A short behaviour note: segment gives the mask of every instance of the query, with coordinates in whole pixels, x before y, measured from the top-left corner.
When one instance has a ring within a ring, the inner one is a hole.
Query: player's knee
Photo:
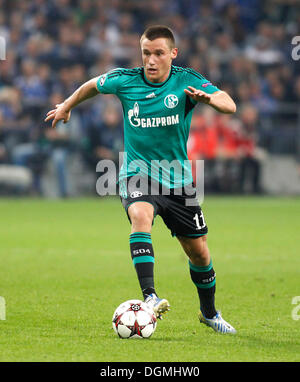
[[[185,238],[181,238],[181,240],[180,240],[187,255],[191,260],[193,264],[200,265],[200,266],[207,263],[210,259],[210,255],[207,243],[206,236],[203,236],[196,239]]]
[[[189,256],[193,264],[201,266],[206,265],[210,260],[210,256],[208,251],[204,250],[203,251],[199,251],[191,252]]]
[[[147,205],[142,205],[142,203],[135,203],[129,207],[128,212],[133,228],[135,228],[142,231],[147,230],[148,232],[151,228],[153,220],[153,207],[147,203]]]

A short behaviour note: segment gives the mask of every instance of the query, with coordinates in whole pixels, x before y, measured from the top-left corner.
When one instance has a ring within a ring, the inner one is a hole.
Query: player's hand
[[[211,95],[206,93],[191,86],[189,86],[187,87],[191,90],[185,89],[184,90],[185,94],[186,94],[196,101],[197,102],[201,102],[207,104],[209,104],[211,100]]]
[[[55,109],[49,111],[44,121],[46,122],[52,120],[52,128],[55,128],[57,123],[61,120],[63,120],[64,123],[67,123],[69,120],[71,115],[71,111],[66,109],[64,103],[60,103],[62,104],[57,104]]]

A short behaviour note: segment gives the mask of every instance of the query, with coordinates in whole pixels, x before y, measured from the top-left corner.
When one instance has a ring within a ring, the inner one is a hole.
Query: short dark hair
[[[164,38],[169,39],[171,48],[175,48],[175,40],[174,35],[172,31],[169,27],[162,25],[152,25],[154,26],[149,26],[144,32],[141,37],[141,39],[146,38],[151,41],[152,41],[158,38]]]

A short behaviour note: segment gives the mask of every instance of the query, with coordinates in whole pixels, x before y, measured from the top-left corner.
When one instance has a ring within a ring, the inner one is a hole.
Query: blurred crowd
[[[269,153],[288,153],[296,156],[298,152],[296,127],[299,122],[300,82],[300,64],[291,57],[292,37],[300,34],[300,3],[296,0],[129,0],[0,0],[0,34],[6,41],[6,59],[0,62],[0,185],[7,174],[12,174],[12,167],[5,173],[6,165],[30,170],[32,184],[31,192],[43,194],[43,177],[50,163],[57,182],[58,195],[65,197],[72,193],[68,179],[68,166],[73,154],[79,156],[84,168],[94,174],[97,162],[104,158],[117,161],[123,146],[123,127],[121,106],[113,96],[99,96],[78,106],[73,112],[69,124],[60,124],[56,130],[44,123],[45,114],[68,96],[85,81],[117,67],[131,68],[141,65],[139,42],[140,35],[149,24],[166,24],[174,31],[180,54],[173,64],[194,68],[223,90],[227,91],[237,103],[238,111],[234,116],[219,115],[212,110],[199,105],[194,117],[188,146],[190,159],[206,159],[207,189],[213,192],[261,192],[260,179],[261,160]]]

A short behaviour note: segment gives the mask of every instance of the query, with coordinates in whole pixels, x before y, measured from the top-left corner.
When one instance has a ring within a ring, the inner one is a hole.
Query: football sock
[[[216,287],[215,272],[213,268],[212,262],[207,266],[199,266],[192,264],[189,260],[189,266],[191,278],[197,289],[200,301],[200,309],[203,314],[206,318],[211,318],[215,316],[217,312],[215,308],[215,291]]]
[[[140,285],[143,295],[144,299],[152,293],[156,293],[154,286],[154,254],[152,245],[151,234],[144,232],[135,232],[130,235],[130,247],[132,260],[135,267]]]

